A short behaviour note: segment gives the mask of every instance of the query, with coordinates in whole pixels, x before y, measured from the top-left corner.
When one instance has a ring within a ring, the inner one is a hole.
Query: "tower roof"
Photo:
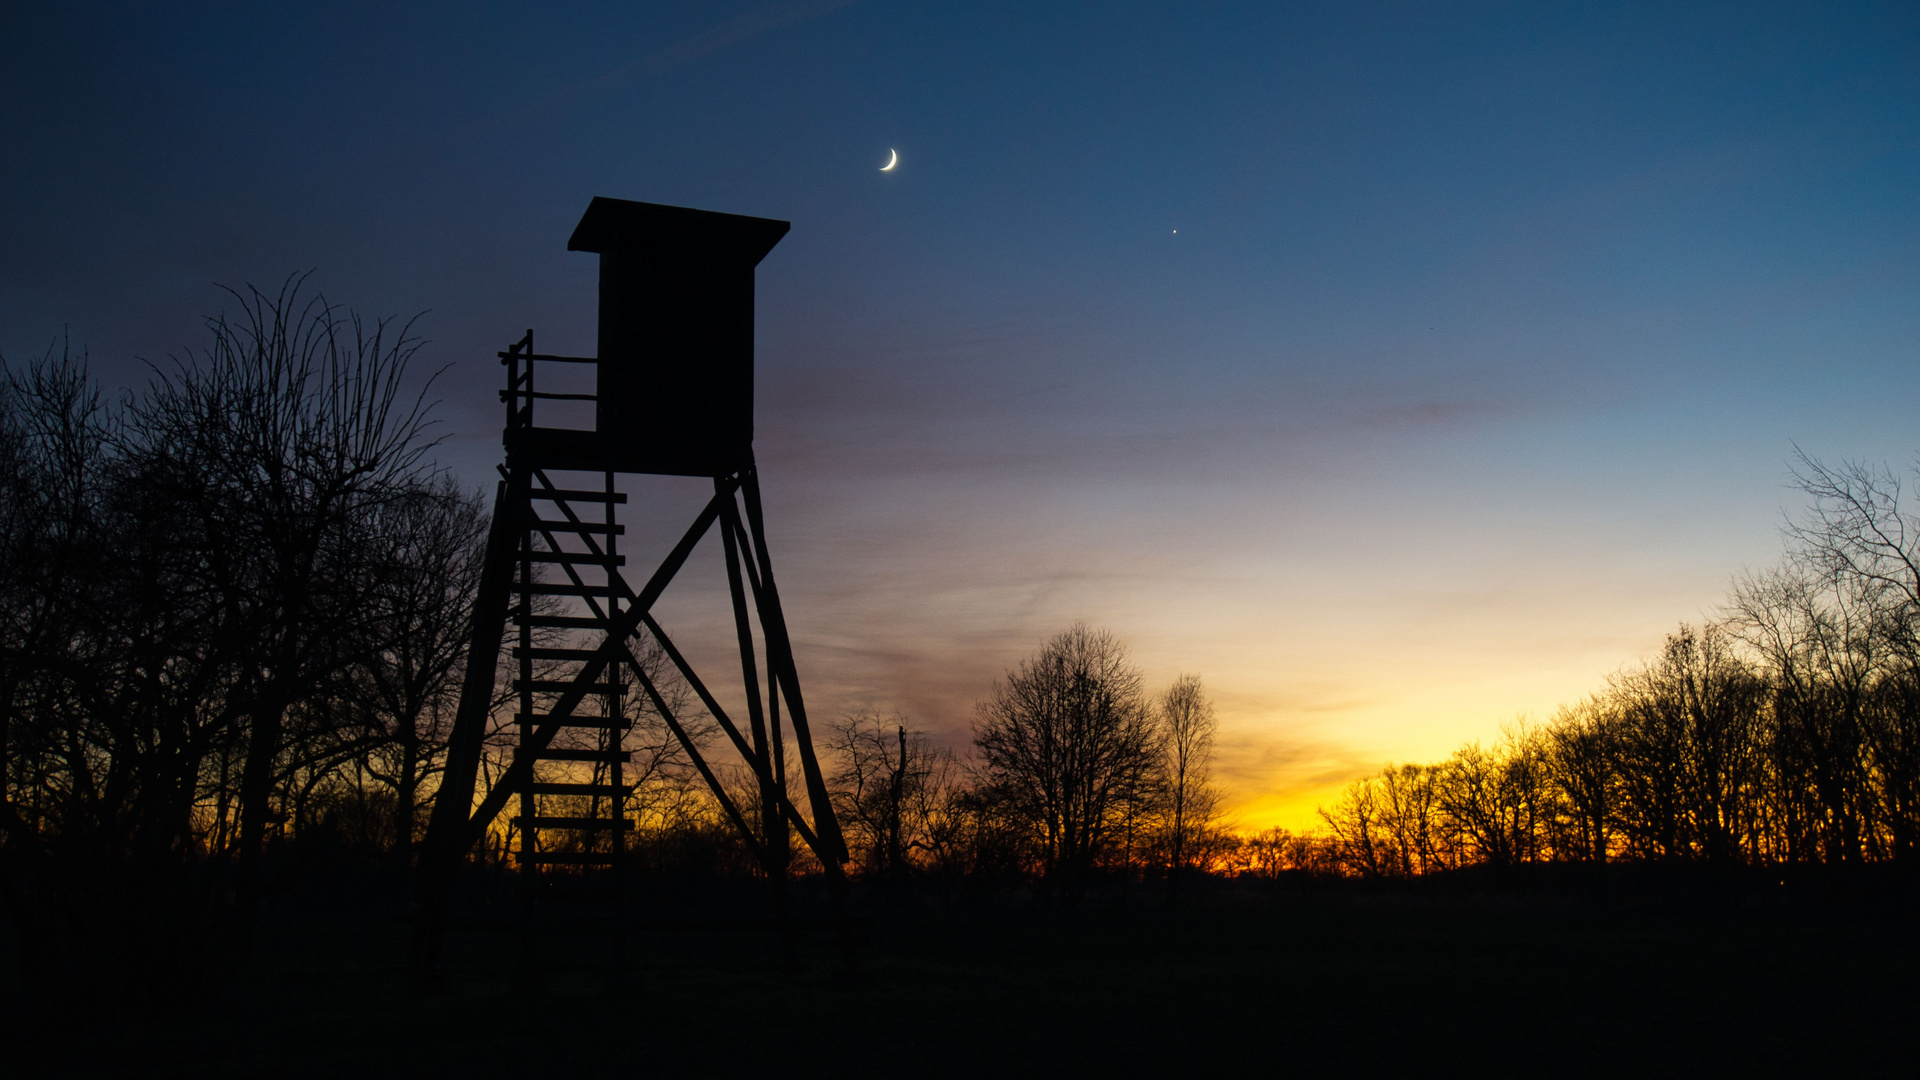
[[[568,242],[568,250],[598,253],[642,254],[664,261],[690,261],[731,263],[749,269],[757,265],[790,229],[790,222],[604,197],[594,197]]]

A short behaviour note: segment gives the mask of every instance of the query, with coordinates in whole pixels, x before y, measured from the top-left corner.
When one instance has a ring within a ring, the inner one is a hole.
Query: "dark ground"
[[[621,975],[555,973],[537,998],[513,993],[508,967],[486,959],[507,941],[471,935],[453,938],[447,987],[434,995],[414,991],[401,964],[406,929],[370,906],[310,899],[271,911],[250,966],[155,1010],[78,1003],[78,1019],[55,1020],[13,1002],[5,1075],[205,1077],[738,1075],[768,1069],[784,1075],[913,1076],[1301,1074],[1666,1075],[1920,1075],[1920,920],[1901,905],[1829,905],[1817,910],[1733,903],[1658,904],[1474,897],[1309,894],[1212,897],[1205,906],[1174,912],[1154,906],[1061,913],[1017,907],[870,912],[861,988],[834,989],[829,938],[803,940],[796,969],[786,968],[778,940],[762,934],[680,933],[638,937]]]

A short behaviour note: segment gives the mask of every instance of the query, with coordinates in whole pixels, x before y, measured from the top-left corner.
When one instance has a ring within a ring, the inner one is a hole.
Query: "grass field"
[[[1916,1075],[1920,1066],[1920,919],[1894,913],[1609,906],[1573,902],[1368,896],[1299,896],[1220,903],[1173,913],[1156,907],[1063,913],[1024,908],[886,910],[868,914],[861,986],[836,989],[829,940],[804,940],[790,968],[776,939],[756,934],[666,933],[634,939],[632,959],[615,973],[553,973],[537,997],[520,994],[486,938],[455,938],[444,989],[418,993],[401,965],[405,928],[337,905],[280,910],[268,921],[254,961],[215,990],[141,1015],[115,1008],[63,1023],[43,1021],[10,1037],[9,1076],[313,1077],[338,1076],[616,1076],[840,1073],[849,1076],[1196,1075]]]

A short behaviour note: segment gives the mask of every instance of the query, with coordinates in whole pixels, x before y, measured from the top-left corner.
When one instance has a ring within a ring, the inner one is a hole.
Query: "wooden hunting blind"
[[[535,352],[532,331],[498,356],[506,369],[504,459],[477,597],[465,680],[422,856],[412,959],[424,970],[436,963],[458,867],[483,836],[498,835],[512,849],[522,896],[522,959],[529,967],[561,887],[607,882],[606,928],[624,936],[625,856],[632,831],[629,732],[642,723],[673,741],[782,896],[792,834],[817,856],[836,895],[844,897],[845,848],[813,749],[791,645],[767,548],[753,448],[755,268],[790,228],[782,221],[595,197],[567,245],[600,256],[597,357],[556,356]],[[732,715],[651,612],[654,603],[717,525],[742,671]],[[617,476],[636,473],[712,478],[713,497],[643,584],[625,579]],[[744,763],[757,783],[757,813],[743,813],[707,759],[718,752]],[[535,405],[551,399],[593,403],[593,430],[540,425]],[[594,366],[594,392],[556,392],[536,386],[536,372],[552,364]],[[503,638],[512,642],[514,712],[500,723],[495,686]],[[726,738],[711,745],[695,737],[677,712],[703,712]],[[482,796],[476,788],[487,746],[511,755]],[[797,752],[808,814],[788,794],[788,751]],[[511,803],[519,808],[501,835],[494,824]],[[511,745],[489,741],[489,730],[511,732]]]
[[[568,250],[596,253],[600,258],[595,432],[527,427],[525,449],[552,467],[610,468],[625,472],[716,477],[752,463],[754,388],[754,269],[790,228],[788,222],[607,198],[594,198],[568,241]]]

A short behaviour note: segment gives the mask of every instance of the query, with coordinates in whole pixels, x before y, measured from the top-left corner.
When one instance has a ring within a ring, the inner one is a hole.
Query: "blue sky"
[[[1681,621],[1710,615],[1734,572],[1775,556],[1791,451],[1908,462],[1920,362],[1920,12],[1908,5],[1055,5],[872,3],[741,5],[46,5],[0,15],[0,350],[17,361],[69,330],[110,382],[140,379],[139,362],[198,344],[223,284],[270,283],[309,267],[327,296],[373,314],[422,312],[452,467],[477,485],[497,458],[494,351],[532,325],[554,350],[592,351],[595,264],[563,245],[590,196],[607,195],[791,219],[794,230],[761,267],[759,442],[776,548],[817,709],[898,708],[956,740],[995,675],[1074,618],[1103,623],[1129,641],[1154,682],[1200,671],[1226,717],[1223,772],[1247,821],[1296,820],[1329,784],[1388,759],[1426,758],[1582,695]]]

